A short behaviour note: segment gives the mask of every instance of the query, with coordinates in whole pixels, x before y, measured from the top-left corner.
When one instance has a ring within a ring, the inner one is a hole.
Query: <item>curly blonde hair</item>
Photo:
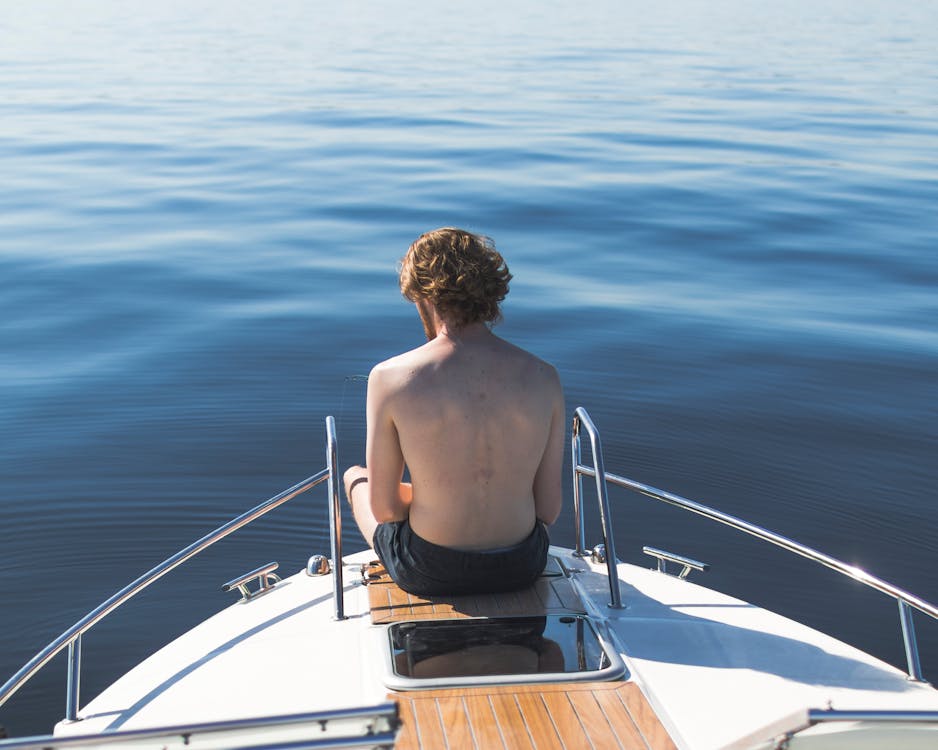
[[[401,263],[400,286],[403,295],[410,301],[426,300],[432,303],[443,318],[457,328],[478,322],[495,323],[501,318],[500,305],[508,293],[511,276],[503,258],[490,238],[451,227],[445,227],[425,233],[411,245]]]

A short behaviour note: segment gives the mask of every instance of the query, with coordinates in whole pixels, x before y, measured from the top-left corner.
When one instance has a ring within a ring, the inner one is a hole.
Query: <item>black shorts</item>
[[[545,526],[539,520],[528,537],[516,545],[491,551],[469,551],[452,549],[426,541],[413,532],[408,520],[379,524],[374,533],[372,546],[391,578],[406,592],[420,596],[454,595],[517,590],[531,585],[541,574],[546,564],[549,540]]]

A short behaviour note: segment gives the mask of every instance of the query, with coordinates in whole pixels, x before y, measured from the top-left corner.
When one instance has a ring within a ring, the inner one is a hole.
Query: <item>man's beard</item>
[[[426,335],[427,341],[431,341],[437,337],[437,332],[431,315],[430,314],[425,302],[419,299],[416,304],[418,312],[420,318]]]

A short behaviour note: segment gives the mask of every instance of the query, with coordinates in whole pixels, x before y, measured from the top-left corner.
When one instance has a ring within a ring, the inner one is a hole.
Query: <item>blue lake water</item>
[[[75,620],[139,574],[224,521],[323,467],[323,417],[336,415],[342,465],[362,459],[364,374],[376,361],[421,343],[423,330],[396,288],[396,261],[421,231],[447,224],[492,235],[515,274],[499,333],[557,364],[570,406],[585,405],[603,434],[608,469],[703,501],[802,541],[936,601],[938,394],[938,3],[760,2],[477,2],[62,2],[40,1],[0,8],[0,576],[0,682]],[[807,563],[646,499],[612,492],[618,556],[639,563],[645,543],[708,561],[714,566],[701,582],[794,616],[904,667],[895,603]],[[221,583],[270,559],[290,573],[327,547],[325,495],[320,491],[239,533],[157,584],[92,630],[85,639],[84,702],[149,652],[231,601]],[[64,661],[59,657],[0,710],[10,734],[47,732],[64,711]],[[925,675],[938,678],[938,624],[919,616],[917,623]],[[570,502],[552,537],[573,544]],[[592,512],[589,543],[599,540]]]

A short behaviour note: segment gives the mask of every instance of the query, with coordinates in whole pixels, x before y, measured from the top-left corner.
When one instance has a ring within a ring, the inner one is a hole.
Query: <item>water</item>
[[[938,362],[938,260],[938,4],[870,2],[595,2],[584,8],[561,2],[329,3],[284,2],[37,2],[0,8],[0,529],[0,567],[6,591],[0,609],[0,679],[116,589],[202,534],[322,466],[324,415],[338,417],[342,464],[361,460],[364,384],[350,377],[421,340],[421,326],[395,286],[396,261],[418,233],[445,224],[493,235],[515,274],[500,333],[558,365],[570,407],[585,405],[602,431],[609,469],[709,503],[822,549],[935,601]],[[646,543],[712,562],[704,582],[818,626],[897,664],[903,661],[894,602],[785,555],[642,498],[613,493],[618,553],[636,563]],[[270,559],[290,573],[326,547],[325,502],[321,492],[241,532],[154,586],[87,634],[82,685],[84,701],[155,648],[229,602],[219,584]],[[44,732],[64,713],[64,665],[61,656],[0,710],[0,721],[14,734]],[[921,616],[917,621],[925,675],[938,675],[938,626]],[[553,538],[573,543],[569,501]]]

